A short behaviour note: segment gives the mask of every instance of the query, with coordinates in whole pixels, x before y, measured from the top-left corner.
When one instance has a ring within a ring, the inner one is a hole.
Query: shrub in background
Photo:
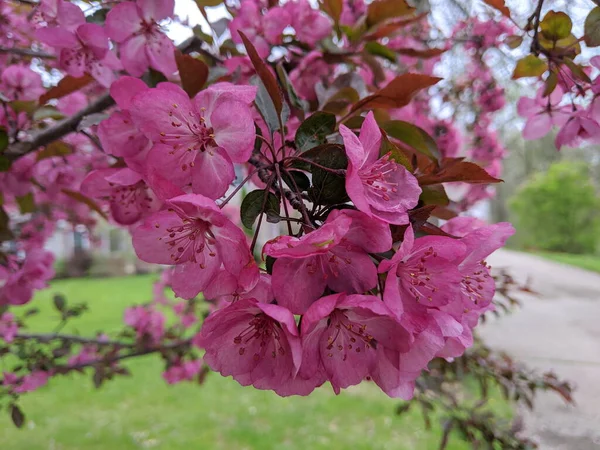
[[[510,200],[509,204],[517,225],[517,238],[520,244],[529,248],[570,253],[593,253],[597,250],[600,239],[600,197],[591,179],[587,165],[581,162],[561,161],[551,165],[547,173],[538,173],[525,182]]]

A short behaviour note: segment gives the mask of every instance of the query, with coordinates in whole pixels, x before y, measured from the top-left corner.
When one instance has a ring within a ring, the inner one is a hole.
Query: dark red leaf
[[[255,48],[243,32],[239,31],[241,37],[249,57],[256,71],[263,83],[273,102],[277,114],[280,115],[283,108],[282,95],[279,86],[275,77],[259,55]]]

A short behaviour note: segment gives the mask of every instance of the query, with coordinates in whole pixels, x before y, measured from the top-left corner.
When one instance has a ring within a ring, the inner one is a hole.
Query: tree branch
[[[15,337],[16,339],[33,340],[43,343],[47,343],[54,340],[70,341],[71,342],[83,344],[91,344],[103,346],[135,347],[135,344],[127,343],[115,340],[108,340],[97,337],[93,338],[74,335],[50,333],[18,333]]]
[[[6,149],[3,155],[13,161],[26,154],[36,150],[40,147],[46,145],[67,135],[76,131],[81,120],[88,115],[101,112],[115,104],[109,93],[105,93],[83,109],[71,116],[58,122],[54,125],[34,135],[32,140],[14,143]]]
[[[35,57],[47,59],[56,59],[56,56],[45,52],[40,52],[29,49],[0,47],[0,54],[5,54],[9,53],[24,56]]]

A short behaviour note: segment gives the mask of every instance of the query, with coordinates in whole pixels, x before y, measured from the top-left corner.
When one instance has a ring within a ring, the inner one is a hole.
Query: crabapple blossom
[[[225,376],[231,376],[243,386],[252,385],[256,388],[277,390],[291,383],[299,370],[302,358],[302,350],[298,330],[292,313],[284,307],[272,304],[261,303],[254,299],[242,299],[212,313],[204,322],[199,335],[194,338],[195,345],[206,350],[204,361],[209,367]]]
[[[570,112],[568,106],[559,106],[563,98],[564,93],[561,87],[557,86],[553,92],[548,96],[544,96],[544,87],[540,88],[535,98],[521,97],[517,104],[517,110],[519,115],[527,119],[525,127],[523,131],[523,138],[530,140],[535,140],[544,137],[555,126],[560,127],[566,123],[570,116]]]
[[[28,67],[21,65],[13,65],[3,69],[0,80],[0,89],[5,96],[11,100],[22,101],[36,100],[45,90],[42,84],[42,80],[40,75],[32,70]]]
[[[389,153],[380,158],[381,132],[375,120],[371,111],[365,119],[361,127],[359,138],[352,131],[343,125],[340,126],[340,133],[343,138],[349,161],[346,179],[346,188],[349,196],[357,208],[371,217],[375,217],[389,223],[402,225],[408,223],[407,211],[416,206],[421,190],[415,177],[403,166],[395,162]]]
[[[135,329],[138,339],[141,340],[145,338],[149,339],[151,343],[158,343],[163,335],[164,333],[165,321],[165,317],[163,313],[152,308],[146,307],[140,305],[127,308],[124,314],[124,323],[129,326]]]
[[[135,223],[145,216],[159,209],[162,203],[148,186],[140,174],[128,168],[117,169],[108,168],[95,170],[89,173],[82,183],[81,190],[87,196],[106,199],[110,204],[111,215],[116,222],[123,225],[130,225]]]
[[[460,283],[462,276],[458,268],[460,262],[464,257],[466,249],[464,244],[449,237],[435,236],[427,236],[415,239],[412,227],[407,227],[402,244],[391,260],[383,260],[378,269],[380,273],[388,272],[385,286],[384,301],[411,331],[418,328],[423,321],[423,309],[443,306],[451,302],[460,292]]]
[[[235,177],[233,163],[245,162],[251,154],[254,142],[255,130],[249,106],[255,97],[256,88],[249,86],[236,86],[226,83],[218,83],[201,92],[191,101],[187,95],[179,86],[165,82],[157,88],[142,91],[131,99],[130,113],[136,125],[154,144],[147,158],[147,164],[162,172],[168,172],[170,181],[180,187],[198,194],[215,199],[221,197]]]
[[[175,268],[172,277],[172,286],[176,295],[185,298],[192,298],[208,287],[222,265],[227,271],[245,282],[252,283],[258,275],[255,263],[249,251],[243,231],[231,222],[210,199],[198,194],[187,194],[170,199],[165,205],[167,209],[150,215],[132,232],[133,244],[137,254],[144,261],[159,264],[174,264]]]
[[[281,236],[266,243],[262,252],[277,259],[273,266],[272,284],[275,297],[279,304],[289,309],[295,314],[303,314],[313,302],[321,296],[326,286],[336,292],[361,293],[373,288],[377,283],[377,269],[368,252],[379,253],[391,249],[391,236],[389,228],[384,222],[369,217],[362,212],[342,210],[338,212],[332,212],[323,226],[299,238],[288,236]]]
[[[115,79],[114,71],[120,68],[121,64],[109,47],[109,41],[104,28],[98,24],[88,23],[84,21],[73,31],[60,27],[47,27],[38,29],[36,35],[38,39],[48,45],[60,50],[59,63],[66,73],[74,77],[82,77],[85,73],[89,74],[105,87],[109,87]]]
[[[584,140],[594,143],[600,143],[600,124],[590,116],[589,112],[585,111],[578,111],[571,115],[559,131],[555,140],[556,147],[560,150],[564,146],[573,146]]]
[[[299,376],[310,379],[318,375],[330,381],[335,392],[339,393],[340,389],[355,385],[372,376],[378,363],[378,359],[384,352],[397,353],[404,353],[409,350],[412,338],[408,332],[396,319],[393,314],[377,297],[365,295],[348,295],[341,293],[321,298],[311,305],[303,316],[301,330],[303,355]]]
[[[7,343],[12,342],[16,335],[18,331],[18,325],[13,314],[9,312],[6,312],[0,315],[0,339]]]
[[[174,0],[138,0],[134,2],[123,2],[111,9],[106,18],[106,33],[111,39],[120,44],[120,56],[124,69],[132,76],[140,76],[150,67],[162,73],[168,77],[177,71],[174,53],[175,49],[173,43],[161,30],[159,22],[172,16],[174,11]]]

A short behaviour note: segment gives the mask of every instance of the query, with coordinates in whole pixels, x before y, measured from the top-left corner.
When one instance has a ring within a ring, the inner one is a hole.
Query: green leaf
[[[278,198],[271,192],[268,193],[264,211],[262,211],[263,202],[265,201],[265,190],[255,190],[247,194],[243,200],[241,206],[241,223],[247,228],[252,228],[253,225],[257,217],[263,212],[272,217],[279,217],[280,209],[280,203]]]
[[[388,60],[393,63],[396,63],[397,59],[396,53],[388,47],[377,42],[372,41],[365,44],[365,50],[369,53],[373,55],[382,57]]]
[[[0,207],[0,242],[11,240],[15,237],[14,236],[9,226],[10,219],[3,207]]]
[[[196,4],[200,7],[215,7],[221,5],[223,2],[223,0],[195,0]]]
[[[99,206],[94,200],[86,196],[80,192],[64,188],[63,187],[62,192],[66,195],[77,201],[86,205],[92,210],[98,213],[102,217],[106,220],[108,219],[106,215]]]
[[[25,422],[25,417],[21,409],[15,404],[11,404],[10,407],[10,411],[11,419],[14,425],[18,428],[22,428]]]
[[[591,80],[580,65],[576,64],[572,59],[564,57],[563,61],[567,66],[570,70],[573,76],[586,83],[591,83]]]
[[[396,120],[391,120],[383,124],[382,127],[388,135],[402,142],[410,147],[426,156],[432,160],[438,160],[440,157],[440,152],[433,138],[422,129],[407,122]]]
[[[504,42],[509,48],[514,49],[519,48],[523,41],[523,37],[518,35],[509,35],[511,36],[507,36],[504,40]]]
[[[97,10],[92,14],[87,16],[86,17],[86,21],[89,23],[93,23],[97,24],[102,25],[105,23],[107,14],[111,10],[106,8],[102,8]]]
[[[5,156],[0,154],[0,172],[5,172],[9,170],[12,164],[12,161]]]
[[[268,274],[272,275],[273,267],[274,264],[277,259],[271,256],[267,255],[265,263],[265,269],[266,269]]]
[[[30,192],[23,196],[17,197],[16,196],[16,200],[20,210],[21,214],[33,213],[36,209],[36,207],[33,194]]]
[[[36,154],[36,160],[39,161],[48,158],[56,156],[64,156],[73,153],[73,150],[71,146],[61,141],[54,141],[49,144],[43,149]]]
[[[423,204],[428,205],[436,205],[445,206],[449,204],[449,199],[447,195],[444,187],[440,184],[437,185],[425,186],[422,187],[422,192],[419,199]]]
[[[326,137],[334,132],[336,124],[336,117],[334,114],[318,111],[305,120],[299,127],[295,136],[295,142],[297,150],[304,152],[305,151],[327,142]]]
[[[207,44],[212,45],[214,41],[213,37],[209,34],[205,33],[200,25],[195,25],[192,30],[195,36],[197,37],[204,42],[209,43]]]
[[[276,109],[273,103],[272,99],[261,80],[258,78],[254,78],[251,82],[259,87],[258,89],[255,101],[256,106],[259,112],[265,121],[270,132],[273,133],[279,129],[281,124],[285,125],[290,115],[290,109],[287,103],[283,103],[280,119],[278,117]]]
[[[549,74],[545,81],[545,86],[543,94],[543,97],[546,97],[550,95],[555,89],[558,83],[558,77],[557,73],[553,69]]]
[[[588,47],[596,47],[600,46],[600,6],[592,9],[586,18],[584,26],[584,31],[585,33],[584,38],[585,42]]]
[[[571,34],[572,26],[572,22],[569,16],[563,12],[556,12],[551,9],[545,16],[540,25],[542,35],[547,39],[554,41],[566,38]]]
[[[311,165],[312,179],[313,186],[308,191],[309,195],[316,204],[322,205],[343,203],[349,200],[346,192],[345,183],[345,177]],[[314,148],[308,152],[304,156],[322,166],[332,169],[347,169],[348,161],[343,147],[339,145],[324,145],[319,147]]]
[[[8,133],[3,129],[0,129],[0,152],[2,152],[8,147],[9,141]]]
[[[37,121],[49,118],[57,120],[64,118],[64,115],[54,107],[41,107],[34,112],[33,117],[33,121]]]
[[[61,294],[55,294],[53,298],[53,303],[56,310],[60,312],[64,312],[66,309],[66,301],[65,297]]]
[[[289,99],[292,105],[293,106],[305,112],[308,108],[307,102],[301,99],[294,87],[288,75],[283,67],[283,66],[280,62],[276,67],[276,71],[278,75],[280,83],[285,89],[287,93]]]
[[[307,191],[310,186],[310,181],[308,177],[305,173],[293,170],[286,172],[282,173],[282,179],[291,190],[295,192],[297,186],[300,191]],[[295,183],[296,186],[294,186],[294,181]]]
[[[524,77],[538,77],[545,73],[548,68],[547,62],[532,54],[530,54],[523,58],[518,61],[513,74],[513,79],[516,79]]]
[[[390,141],[385,131],[382,135],[382,140],[380,150],[380,155],[381,157],[387,154],[390,154],[390,159],[394,161],[398,164],[402,165],[411,172],[413,171],[412,163],[406,155],[394,144]]]

